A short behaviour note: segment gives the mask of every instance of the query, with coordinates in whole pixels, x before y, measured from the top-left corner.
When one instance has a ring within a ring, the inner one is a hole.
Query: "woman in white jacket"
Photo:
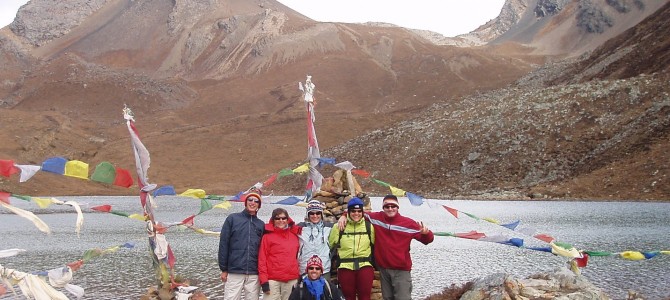
[[[301,272],[306,269],[308,260],[314,255],[317,255],[323,263],[323,277],[330,281],[331,258],[330,255],[330,248],[328,242],[328,238],[333,225],[332,223],[323,221],[323,204],[317,200],[308,201],[306,221],[297,225],[303,227],[300,237],[300,248],[298,258]]]

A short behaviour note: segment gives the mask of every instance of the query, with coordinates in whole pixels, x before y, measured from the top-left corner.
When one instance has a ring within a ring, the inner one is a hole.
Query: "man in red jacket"
[[[434,234],[421,222],[417,222],[407,217],[400,215],[398,198],[393,195],[388,195],[383,198],[383,211],[367,213],[366,216],[374,226],[375,236],[374,254],[377,268],[380,273],[383,300],[411,300],[412,284],[411,273],[412,263],[410,253],[410,245],[413,238],[424,244],[430,244],[434,239]],[[338,226],[346,223],[346,218],[343,223],[341,218]]]

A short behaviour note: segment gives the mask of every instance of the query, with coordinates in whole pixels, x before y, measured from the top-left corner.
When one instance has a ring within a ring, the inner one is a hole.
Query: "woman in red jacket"
[[[299,267],[297,257],[299,249],[299,237],[302,228],[295,225],[294,221],[290,218],[287,211],[282,208],[277,208],[273,210],[271,219],[265,226],[265,233],[262,238],[259,253],[258,267],[259,275],[259,279],[263,291],[265,295],[263,299],[276,300],[288,300],[293,286],[298,280],[300,276]]]

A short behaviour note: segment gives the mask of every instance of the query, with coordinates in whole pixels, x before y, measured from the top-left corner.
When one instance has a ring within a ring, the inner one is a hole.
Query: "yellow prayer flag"
[[[213,206],[215,208],[220,208],[228,210],[232,206],[230,202],[228,201],[222,201],[222,202]]]
[[[670,255],[670,250],[664,250],[659,252],[662,254],[669,255]]]
[[[501,223],[497,220],[492,218],[483,218],[483,220],[487,221],[494,224],[498,224]]]
[[[206,197],[206,193],[204,190],[200,189],[189,189],[184,192],[180,194],[180,196],[191,197],[191,198],[202,199]]]
[[[73,161],[68,161],[65,165],[65,170],[64,175],[72,177],[88,180],[89,166],[87,163],[81,161],[75,160],[71,160]]]
[[[205,229],[197,228],[199,229],[194,229],[194,231],[201,234],[208,235],[220,236],[220,232],[216,232],[204,230]]]
[[[552,253],[560,256],[572,258],[582,257],[582,255],[578,250],[573,247],[567,249],[557,245],[553,242],[549,243],[551,247]]]
[[[389,186],[390,189],[392,194],[396,196],[401,197],[405,196],[406,191],[403,190],[395,187],[393,186]]]
[[[635,251],[625,251],[621,253],[622,258],[629,260],[644,260],[645,258],[645,257],[641,252]]]
[[[292,170],[295,173],[304,173],[308,171],[309,171],[309,163],[306,163]]]
[[[115,247],[111,247],[106,249],[102,252],[102,254],[106,254],[115,252],[119,250],[120,248],[120,246],[113,246]]]
[[[135,219],[141,221],[145,221],[147,220],[145,216],[144,215],[136,214],[132,214],[128,216],[128,218]]]
[[[51,198],[44,198],[32,197],[31,199],[41,208],[43,209],[49,207],[53,202]]]

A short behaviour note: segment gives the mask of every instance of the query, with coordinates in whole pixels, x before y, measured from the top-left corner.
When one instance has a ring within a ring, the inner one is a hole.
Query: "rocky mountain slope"
[[[668,1],[618,0],[508,0],[504,5],[499,16],[476,29],[472,32],[452,38],[436,38],[437,43],[464,46],[471,46],[512,42],[519,43],[531,47],[535,54],[567,56],[576,56],[593,49],[627,29],[632,27],[664,5]]]
[[[535,197],[605,199],[667,199],[670,192],[668,161],[670,111],[668,50],[670,46],[667,38],[670,4],[666,4],[643,22],[604,44],[591,53],[574,60],[551,63],[529,74],[508,87],[492,92],[469,96],[434,105],[420,116],[385,129],[375,131],[332,149],[328,154],[358,162],[367,168],[380,171],[376,175],[403,186],[413,186],[417,191],[446,198],[475,193],[484,197]]]
[[[620,170],[633,171],[633,164],[667,166],[660,154],[666,123],[664,99],[667,66],[633,54],[646,48],[645,35],[661,34],[652,25],[617,37],[629,45],[618,50],[597,50],[574,63],[545,56],[539,48],[512,40],[471,48],[436,45],[407,29],[379,24],[317,23],[274,1],[166,1],[101,0],[57,2],[34,0],[20,10],[14,23],[0,30],[0,127],[0,158],[23,164],[39,164],[51,155],[86,161],[92,167],[105,160],[127,169],[135,168],[121,111],[125,102],[134,110],[142,139],[152,155],[151,180],[159,184],[172,184],[178,189],[201,188],[212,194],[233,194],[279,170],[301,164],[305,155],[304,109],[296,83],[310,74],[317,86],[317,130],[322,151],[341,161],[348,159],[386,181],[427,196],[501,196],[495,193],[511,192],[516,198],[534,194],[561,198],[668,199],[663,180],[666,168],[652,171],[639,167],[639,187],[622,186],[615,192],[601,188],[602,174],[611,175],[610,184],[633,182]],[[20,185],[15,178],[0,178],[0,189],[33,195],[94,194],[135,194],[135,189],[124,189],[40,172],[33,180]],[[621,73],[630,75],[590,81],[600,68],[624,66],[634,58],[650,67]],[[299,193],[305,180],[297,176],[278,182],[275,192]],[[375,193],[387,192],[369,184],[366,188]],[[619,109],[614,111],[608,103],[612,98]],[[656,120],[653,127],[644,122],[650,118]],[[529,73],[549,60],[554,62]],[[506,7],[518,2],[509,0]]]

